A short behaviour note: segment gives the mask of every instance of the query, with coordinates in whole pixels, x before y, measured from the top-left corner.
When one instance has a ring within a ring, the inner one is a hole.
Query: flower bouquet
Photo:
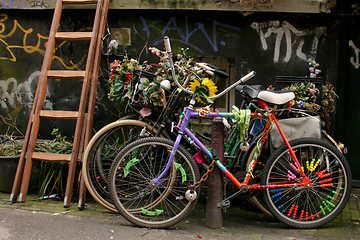
[[[283,88],[283,90],[292,90],[295,94],[295,100],[290,101],[289,105],[283,105],[281,109],[289,109],[294,108],[302,112],[306,112],[311,115],[319,115],[322,122],[322,126],[327,130],[329,130],[331,123],[331,113],[335,111],[335,100],[337,96],[335,92],[334,86],[331,84],[326,85],[322,85],[320,90],[316,87],[314,83],[310,82],[302,82],[300,83],[294,83],[287,87]],[[309,63],[310,79],[318,76],[321,72],[319,68],[319,64],[314,61]],[[293,116],[290,111],[284,116],[286,117]]]
[[[148,49],[159,58],[159,63],[155,64],[151,64],[145,60],[141,65],[137,60],[126,57],[121,61],[117,60],[110,64],[110,74],[108,82],[109,88],[109,99],[114,102],[122,115],[131,114],[135,112],[140,114],[143,118],[155,113],[161,113],[167,106],[171,98],[177,90],[176,89],[169,63],[168,54],[153,47],[152,47]],[[187,86],[195,92],[198,99],[207,104],[212,103],[212,101],[209,97],[214,96],[215,91],[217,90],[215,84],[207,77],[206,73],[196,72],[189,72],[189,66],[194,66],[194,60],[186,55],[187,49],[182,49],[182,54],[176,55],[176,60],[174,64],[176,77],[181,84],[184,84],[185,79],[190,82]]]

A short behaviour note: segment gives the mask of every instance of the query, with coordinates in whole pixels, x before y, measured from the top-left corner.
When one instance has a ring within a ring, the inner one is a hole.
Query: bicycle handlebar
[[[229,74],[225,72],[220,70],[216,67],[207,63],[196,63],[196,67],[197,66],[204,69],[212,75],[215,73],[222,76],[227,78],[228,76],[229,78]]]
[[[245,82],[251,78],[255,76],[256,72],[252,71],[230,86],[217,95],[213,97],[210,97],[210,99],[215,99],[221,97],[233,88],[238,85]],[[176,76],[173,62],[171,56],[169,59],[171,67],[173,78],[177,86],[185,92],[191,94],[193,96],[194,92],[189,90],[189,89],[183,87],[178,81]],[[168,35],[164,37],[165,48],[167,53],[170,54],[172,53],[170,41]],[[215,68],[211,68],[210,66],[205,63],[197,63],[196,65],[206,70],[212,71],[216,72]],[[226,73],[219,70],[217,70],[223,73]],[[226,75],[228,75],[227,72]]]
[[[171,53],[172,52],[169,38],[170,37],[166,36],[165,35],[164,40],[166,52]]]
[[[214,99],[218,98],[222,96],[232,89],[233,88],[242,83],[244,83],[256,75],[256,72],[255,71],[251,71],[251,72],[244,76],[236,82],[222,91],[222,92],[218,94],[214,97],[209,97],[210,99]]]

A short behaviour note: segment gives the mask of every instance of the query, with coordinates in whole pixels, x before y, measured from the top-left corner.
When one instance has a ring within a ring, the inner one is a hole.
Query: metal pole
[[[223,178],[224,180],[223,174],[219,168],[215,167],[209,175],[208,182],[208,188],[206,210],[206,226],[210,228],[223,228],[223,209],[217,208],[217,204],[223,200],[224,183]],[[223,123],[222,118],[214,118],[212,122],[212,133],[211,144],[212,148],[216,149],[219,159],[219,161],[223,163],[224,159],[224,127]]]

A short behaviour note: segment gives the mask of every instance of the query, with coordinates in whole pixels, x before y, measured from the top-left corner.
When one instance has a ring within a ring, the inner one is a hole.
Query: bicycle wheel
[[[249,197],[249,201],[253,204],[262,212],[271,217],[273,217],[272,215],[267,208],[262,195],[260,191],[256,191],[253,196]],[[255,167],[255,172],[253,173],[254,177],[252,180],[256,183],[260,183],[260,177],[258,177],[261,173],[263,169],[264,165],[264,164],[267,160],[269,154],[269,150],[265,152],[263,149]],[[248,172],[250,168],[250,164],[257,150],[257,146],[255,145],[251,151],[249,155],[246,167],[246,172]]]
[[[311,184],[305,187],[301,186],[270,188],[264,190],[264,199],[271,213],[282,222],[293,227],[300,228],[315,228],[327,223],[334,219],[344,208],[349,198],[351,190],[351,175],[350,168],[344,156],[340,153],[336,147],[320,139],[308,138],[292,140],[290,143],[301,165],[298,167],[291,157],[288,149],[285,145],[279,148],[268,160],[265,166],[261,181],[263,185],[269,185],[287,183],[297,183],[303,181],[299,169],[301,167],[307,177],[311,180]]]
[[[112,199],[115,206],[121,215],[131,222],[138,226],[154,228],[165,228],[177,223],[185,217],[193,208],[197,201],[198,197],[193,202],[186,199],[185,194],[190,184],[194,184],[199,178],[199,170],[193,158],[187,150],[180,146],[176,152],[174,160],[170,168],[167,172],[161,179],[158,185],[154,186],[153,182],[156,178],[164,169],[171,152],[174,142],[164,138],[152,137],[137,140],[125,147],[118,155],[112,165],[109,177],[110,189]],[[196,192],[199,197],[199,187]]]
[[[254,204],[258,209],[267,215],[271,217],[273,217],[273,216],[269,211],[267,208],[265,201],[264,203],[263,195],[259,190],[255,195],[250,197],[250,202]],[[260,158],[257,163],[255,170],[261,172],[265,163],[269,157],[271,155],[270,154],[269,150],[263,149],[261,153]],[[322,140],[323,140],[338,148],[338,146],[334,140],[325,132],[322,132]],[[256,147],[255,145],[249,155],[246,167],[246,171],[250,170],[249,169],[249,165],[256,151]],[[260,177],[258,178],[255,177],[255,181],[260,183]],[[257,176],[257,174],[254,175]]]
[[[149,136],[155,135],[157,131],[148,124],[138,120],[131,120],[119,120],[109,124],[104,127],[95,134],[89,143],[84,153],[82,171],[85,182],[88,190],[94,199],[107,209],[116,212],[116,208],[113,206],[111,198],[109,197],[108,184],[108,175],[112,162],[115,157],[126,144],[137,139],[140,135]]]

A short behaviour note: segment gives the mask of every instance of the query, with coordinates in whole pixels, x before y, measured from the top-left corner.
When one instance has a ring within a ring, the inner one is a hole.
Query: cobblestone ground
[[[39,201],[35,195],[29,195],[26,203],[12,203],[8,201],[10,194],[0,193],[0,239],[158,239],[234,239],[264,239],[268,240],[277,239],[295,240],[310,239],[315,240],[349,239],[353,240],[360,239],[360,189],[353,189],[350,200],[343,213],[330,223],[318,229],[292,229],[265,215],[247,203],[242,204],[236,203],[224,213],[224,227],[220,229],[210,229],[205,226],[205,207],[202,200],[197,206],[194,212],[180,223],[169,229],[163,230],[153,230],[135,227],[118,215],[110,212],[95,202],[88,201],[85,210],[79,211],[76,203],[69,208],[63,208],[62,201],[52,200],[45,200]]]

